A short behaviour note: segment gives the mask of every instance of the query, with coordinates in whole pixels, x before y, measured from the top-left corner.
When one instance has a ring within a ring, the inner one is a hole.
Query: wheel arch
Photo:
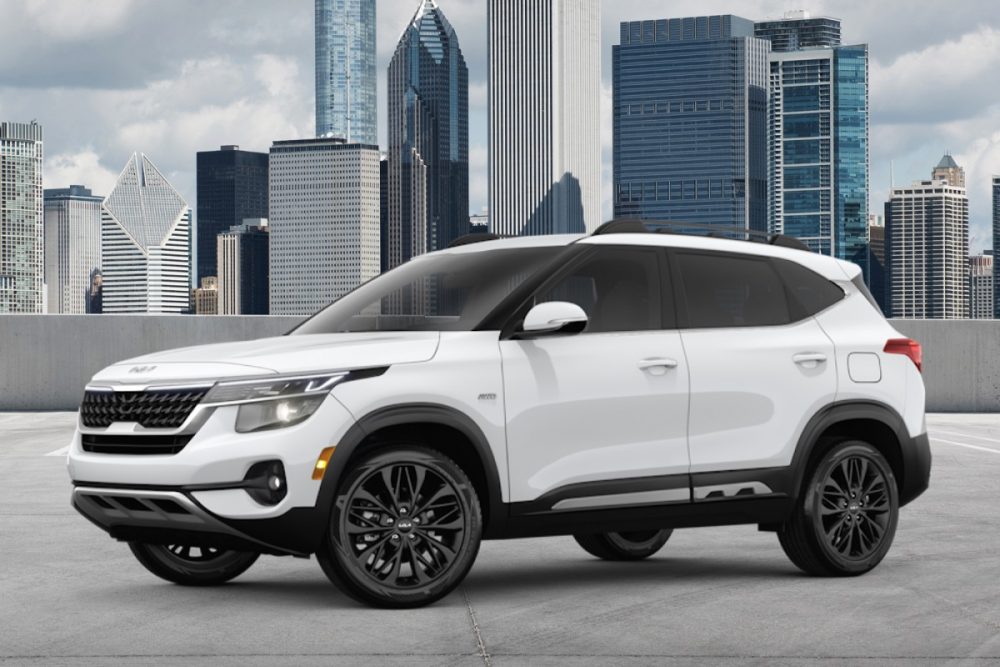
[[[845,401],[829,405],[814,416],[804,428],[794,455],[791,468],[794,472],[792,491],[799,498],[806,482],[806,477],[823,455],[837,443],[849,439],[861,439],[875,447],[883,454],[891,467],[899,489],[901,506],[920,493],[911,495],[907,461],[903,446],[911,440],[902,417],[888,405],[874,401]]]
[[[359,419],[338,443],[323,479],[317,499],[317,506],[323,519],[324,530],[328,523],[340,478],[354,460],[365,453],[403,442],[418,443],[439,451],[453,459],[470,477],[483,509],[484,537],[502,528],[505,518],[499,471],[488,440],[479,427],[472,419],[458,410],[444,405],[419,403],[393,406],[376,410]]]

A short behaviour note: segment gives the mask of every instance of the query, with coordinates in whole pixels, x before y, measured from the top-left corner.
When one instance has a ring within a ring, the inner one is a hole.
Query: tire
[[[159,577],[177,584],[188,586],[210,586],[222,584],[238,576],[251,567],[260,555],[254,552],[242,552],[203,547],[195,547],[184,545],[161,545],[130,541],[129,546],[136,559],[149,571]]]
[[[605,560],[618,561],[631,561],[644,559],[658,552],[668,540],[672,533],[672,529],[619,532],[592,534],[577,534],[573,537],[583,549],[592,555]]]
[[[482,520],[479,500],[471,481],[459,466],[441,453],[421,446],[408,445],[379,451],[361,460],[348,471],[338,488],[327,533],[317,557],[325,574],[342,592],[365,604],[387,608],[412,608],[430,604],[444,597],[461,583],[476,559],[482,535]]]
[[[779,541],[787,556],[799,568],[812,576],[856,576],[866,573],[878,565],[889,550],[897,527],[899,506],[897,483],[891,467],[881,453],[870,444],[856,439],[835,444],[819,461],[809,475],[792,516],[778,531]]]

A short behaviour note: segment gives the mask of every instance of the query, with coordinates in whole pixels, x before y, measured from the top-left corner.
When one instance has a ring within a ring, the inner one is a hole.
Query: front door
[[[561,276],[540,289],[533,302],[570,301],[579,304],[588,315],[588,324],[583,333],[501,341],[506,410],[510,492],[511,502],[537,501],[541,511],[689,502],[687,431],[688,395],[688,368],[679,334],[675,328],[671,289],[664,289],[665,257],[654,248],[598,245]]]

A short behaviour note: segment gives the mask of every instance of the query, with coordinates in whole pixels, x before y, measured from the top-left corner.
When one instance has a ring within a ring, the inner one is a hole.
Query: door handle
[[[647,358],[642,360],[638,364],[638,368],[641,370],[646,370],[656,368],[670,369],[678,367],[678,363],[675,359],[667,358]]]
[[[822,353],[808,352],[793,355],[792,360],[797,364],[803,365],[808,368],[813,368],[820,363],[827,362],[827,355]]]

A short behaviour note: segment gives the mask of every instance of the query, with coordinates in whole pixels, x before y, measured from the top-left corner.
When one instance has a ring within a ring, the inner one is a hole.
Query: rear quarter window
[[[843,290],[834,283],[815,272],[795,262],[781,259],[773,259],[774,266],[784,282],[788,292],[789,306],[794,321],[800,320],[820,312],[843,299],[845,295]]]

